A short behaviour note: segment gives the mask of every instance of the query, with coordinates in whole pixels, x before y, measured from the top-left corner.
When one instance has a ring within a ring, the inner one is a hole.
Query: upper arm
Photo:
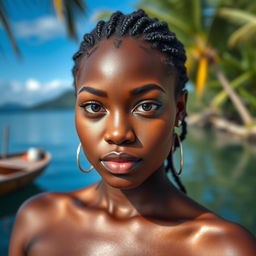
[[[34,212],[33,211],[33,202],[32,204],[27,202],[25,202],[20,208],[16,216],[13,229],[12,232],[9,247],[9,256],[18,256],[25,255],[25,246],[26,242],[29,238],[29,236],[33,228],[29,221],[29,215]]]

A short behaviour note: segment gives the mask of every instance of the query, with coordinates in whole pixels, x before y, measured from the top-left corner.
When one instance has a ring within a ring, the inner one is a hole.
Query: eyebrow
[[[136,95],[143,94],[149,91],[154,90],[158,90],[164,92],[162,93],[166,93],[164,89],[161,87],[155,84],[147,84],[140,87],[136,88],[131,91],[131,95]],[[107,97],[107,93],[105,91],[91,87],[85,86],[78,91],[78,95],[79,94],[84,91],[86,91],[92,94],[102,97]]]
[[[102,97],[107,97],[107,93],[105,91],[101,90],[91,87],[85,86],[86,87],[82,87],[78,92],[79,95],[81,92],[86,91],[92,94]]]
[[[164,89],[161,87],[155,84],[147,84],[143,86],[138,88],[133,89],[131,92],[132,95],[144,94],[145,93],[152,90],[158,90],[164,92],[162,93],[166,93]]]

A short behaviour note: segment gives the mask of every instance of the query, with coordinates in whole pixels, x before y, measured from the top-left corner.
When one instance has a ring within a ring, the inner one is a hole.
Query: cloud
[[[0,101],[0,105],[7,103],[17,103],[29,106],[37,103],[43,101],[51,99],[57,96],[68,89],[72,89],[72,82],[70,81],[58,79],[54,79],[50,81],[43,83],[34,78],[30,78],[23,82],[17,81],[0,81],[0,94],[1,96]]]
[[[43,16],[32,20],[15,22],[13,26],[15,31],[15,35],[19,38],[24,39],[31,38],[35,38],[40,41],[44,41],[58,37],[63,36],[65,33],[65,28],[64,23],[57,19],[56,17],[52,16]]]
[[[26,89],[29,91],[35,91],[40,90],[40,84],[37,80],[33,79],[28,79],[26,83]]]

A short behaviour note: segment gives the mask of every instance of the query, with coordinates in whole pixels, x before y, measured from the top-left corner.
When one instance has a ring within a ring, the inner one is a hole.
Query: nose
[[[135,141],[136,137],[131,124],[128,117],[121,113],[116,112],[113,116],[110,116],[108,122],[107,121],[106,131],[104,137],[105,141],[110,144],[114,144],[119,145],[129,144]]]

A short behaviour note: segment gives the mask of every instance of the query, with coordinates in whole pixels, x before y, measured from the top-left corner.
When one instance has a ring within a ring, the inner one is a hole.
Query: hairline
[[[166,67],[168,67],[167,70],[164,70],[165,73],[169,75],[175,75],[175,100],[176,98],[176,87],[178,86],[177,81],[178,83],[178,71],[174,64],[167,55],[160,51],[156,48],[152,47],[150,43],[145,40],[143,40],[142,35],[136,36],[125,35],[123,36],[117,36],[115,34],[108,38],[103,38],[94,45],[93,47],[89,48],[87,52],[86,52],[82,55],[78,65],[76,75],[74,80],[75,82],[74,87],[75,91],[75,95],[77,95],[76,81],[79,76],[80,66],[82,62],[83,59],[85,58],[89,59],[99,48],[100,47],[100,43],[104,42],[106,40],[113,40],[113,44],[114,46],[117,50],[121,47],[122,43],[122,41],[126,39],[127,38],[129,38],[146,45],[146,46],[140,44],[138,45],[140,49],[141,49],[146,53],[150,55],[150,50],[154,51],[162,57],[164,57],[165,58],[161,58],[161,63]],[[117,44],[116,41],[121,39],[121,43]],[[169,67],[171,63],[172,67]]]

